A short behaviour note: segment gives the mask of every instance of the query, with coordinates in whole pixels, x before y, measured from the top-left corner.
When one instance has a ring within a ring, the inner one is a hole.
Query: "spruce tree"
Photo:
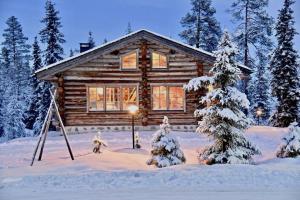
[[[132,23],[128,22],[127,27],[125,33],[125,34],[129,34],[133,32],[132,29],[131,24]]]
[[[215,15],[216,11],[211,4],[211,0],[191,0],[192,7],[191,11],[186,14],[181,20],[181,24],[184,29],[179,35],[180,37],[190,45],[203,49],[210,52],[216,50],[221,34],[221,30],[219,22],[216,20]]]
[[[95,42],[93,38],[92,33],[93,32],[89,31],[88,43],[90,44],[90,48],[94,48],[96,46],[95,43]]]
[[[290,157],[295,157],[300,155],[300,128],[297,123],[298,122],[294,122],[290,124],[289,129],[288,135],[287,135],[283,138],[283,142],[279,148],[279,149],[276,155],[281,158]]]
[[[294,1],[290,0],[284,0],[284,4],[283,8],[279,12],[279,14],[276,25],[276,31],[277,45],[273,53],[273,56],[270,64],[271,68],[272,78],[271,84],[272,88],[272,94],[276,97],[278,104],[275,111],[271,117],[271,125],[278,127],[285,127],[289,126],[292,122],[300,120],[298,110],[300,95],[299,85],[300,83],[298,71],[300,66],[297,63],[297,52],[294,48],[293,40],[296,33],[294,26],[295,22],[293,16],[293,11],[291,7]]]
[[[151,157],[147,162],[148,165],[155,165],[160,168],[184,163],[186,159],[185,158],[183,153],[180,148],[180,146],[177,140],[177,139],[170,135],[170,125],[166,116],[164,116],[163,122],[160,126],[160,130],[159,130],[153,135],[152,142],[152,146]]]
[[[32,56],[33,62],[31,70],[31,80],[30,78],[32,90],[32,95],[30,105],[28,110],[26,113],[26,119],[27,117],[26,124],[26,128],[31,129],[33,129],[33,126],[37,119],[39,115],[43,114],[39,112],[45,112],[39,109],[39,104],[43,96],[42,92],[43,88],[41,88],[41,81],[36,78],[35,71],[36,71],[42,67],[41,51],[38,42],[37,37],[35,37],[34,42],[32,46]]]
[[[250,125],[250,121],[243,112],[242,109],[248,109],[249,103],[245,94],[238,91],[235,85],[240,78],[238,74],[242,73],[236,63],[235,58],[238,52],[236,47],[231,41],[229,34],[225,31],[218,48],[216,52],[216,60],[214,66],[211,70],[212,77],[205,76],[193,79],[184,87],[188,90],[197,90],[209,87],[211,85],[213,86],[213,90],[209,92],[205,96],[200,99],[200,103],[207,105],[205,108],[195,110],[195,116],[200,118],[199,125],[196,132],[206,135],[214,140],[213,144],[209,145],[200,152],[199,157],[200,161],[209,164],[214,164],[218,163],[225,164],[233,164],[237,163],[244,164],[251,163],[253,155],[260,153],[261,152],[244,137],[244,132]]]
[[[47,0],[45,7],[46,12],[45,17],[40,21],[44,24],[44,28],[40,31],[41,43],[45,44],[46,48],[43,52],[44,65],[49,65],[54,63],[63,59],[63,55],[64,53],[63,49],[62,44],[65,43],[64,36],[60,29],[62,26],[60,21],[59,12],[54,8],[55,4],[48,0]],[[42,97],[39,103],[38,102],[39,108],[39,115],[34,125],[34,129],[36,133],[40,129],[44,119],[45,119],[46,113],[51,101],[49,89],[51,88],[51,84],[47,82],[41,82],[40,86],[42,89],[41,93]]]
[[[23,117],[24,113],[27,108],[30,97],[30,84],[29,79],[30,75],[29,58],[30,58],[29,54],[30,45],[27,45],[26,43],[28,39],[24,36],[21,25],[18,21],[16,17],[13,16],[8,19],[6,23],[8,27],[4,31],[3,36],[4,40],[2,43],[2,56],[4,57],[5,63],[4,70],[6,74],[3,81],[5,81],[5,90],[3,95],[4,105],[3,111],[5,110],[3,119],[4,127],[3,126],[4,133],[8,139],[11,139],[26,135],[25,130],[25,126],[23,122]]]

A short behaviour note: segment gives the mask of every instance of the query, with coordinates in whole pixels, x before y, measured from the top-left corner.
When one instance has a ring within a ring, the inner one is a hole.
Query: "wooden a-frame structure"
[[[42,140],[42,144],[40,148],[40,152],[39,154],[38,161],[41,161],[44,147],[48,132],[51,120],[53,116],[53,113],[56,113],[57,119],[58,117],[59,122],[64,138],[66,142],[69,153],[72,160],[74,160],[74,157],[68,140],[66,132],[61,116],[60,116],[58,107],[55,100],[56,94],[56,89],[53,94],[50,88],[51,102],[44,121],[40,132],[38,142],[35,148],[32,159],[31,163],[31,167],[33,165],[37,151],[38,151],[41,142]]]

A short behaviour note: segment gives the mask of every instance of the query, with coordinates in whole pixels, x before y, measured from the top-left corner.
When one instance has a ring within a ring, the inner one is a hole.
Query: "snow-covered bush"
[[[283,158],[286,157],[295,157],[300,155],[300,128],[296,122],[290,124],[289,129],[288,135],[287,135],[283,138],[283,142],[280,147],[278,152],[277,153],[277,157]]]
[[[164,116],[163,122],[160,126],[160,130],[159,130],[153,135],[152,142],[152,146],[153,150],[151,151],[151,155],[152,157],[147,162],[148,165],[155,165],[160,168],[184,163],[186,159],[185,158],[183,153],[180,148],[180,146],[176,138],[175,138],[171,135],[170,134],[170,125],[166,116]]]
[[[235,61],[235,57],[237,54],[237,49],[230,39],[229,33],[226,30],[219,45],[219,50],[215,52],[216,56],[216,62],[210,72],[213,76],[211,77],[204,76],[190,80],[188,84],[185,87],[188,91],[206,88],[213,85],[213,89],[200,99],[200,103],[201,103],[207,106],[205,108],[195,110],[195,116],[200,118],[199,125],[196,131],[199,133],[206,135],[214,140],[213,144],[205,148],[200,152],[199,157],[200,161],[209,164],[221,163],[222,164],[246,164],[252,162],[252,156],[261,152],[246,139],[243,134],[245,130],[250,126],[250,121],[243,112],[242,109],[249,109],[249,102],[245,94],[238,91],[235,85],[240,78],[239,75],[241,72]]]
[[[93,140],[93,144],[95,145],[93,149],[93,152],[96,153],[101,153],[100,149],[102,145],[103,146],[106,147],[107,145],[101,138],[101,132],[98,132],[98,134],[94,136]]]

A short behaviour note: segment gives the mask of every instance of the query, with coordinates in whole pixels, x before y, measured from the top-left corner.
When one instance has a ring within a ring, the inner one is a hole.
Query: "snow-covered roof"
[[[102,50],[106,50],[107,48],[112,46],[120,42],[126,41],[128,39],[133,38],[137,36],[148,38],[155,38],[165,42],[167,45],[174,46],[180,49],[185,52],[188,51],[194,55],[199,55],[202,59],[205,58],[204,60],[209,62],[213,62],[215,58],[214,54],[210,52],[192,46],[181,42],[151,31],[144,29],[139,30],[118,38],[102,45],[93,48],[83,52],[67,58],[52,64],[44,67],[36,71],[35,74],[37,74],[38,78],[44,78],[66,70],[70,68],[82,58],[86,57],[95,52],[98,52]],[[248,71],[252,70],[243,65],[238,65]]]

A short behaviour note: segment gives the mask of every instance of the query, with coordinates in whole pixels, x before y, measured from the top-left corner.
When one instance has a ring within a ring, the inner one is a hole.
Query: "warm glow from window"
[[[153,102],[153,110],[166,110],[167,108],[167,87],[163,86],[154,86],[153,89],[153,94],[152,98]]]
[[[152,52],[152,68],[167,68],[167,57],[158,53]]]
[[[88,88],[89,94],[88,100],[89,110],[92,111],[115,111],[119,110],[128,111],[128,107],[131,105],[138,105],[137,87],[135,86],[126,86],[128,85],[120,86],[104,86],[106,85],[98,87],[90,87]]]
[[[183,110],[184,106],[183,107],[184,101],[184,92],[183,87],[169,87],[169,109],[172,110]]]
[[[122,68],[125,69],[136,69],[137,67],[137,52],[133,52],[131,53],[130,53],[126,55],[122,56]]]
[[[125,87],[123,88],[122,89],[122,98],[123,106],[123,110],[127,110],[130,105],[136,105],[137,103],[137,92],[136,87]]]
[[[211,85],[208,85],[207,90],[208,88],[208,92],[209,92],[213,91],[214,87],[213,89],[213,85],[209,84]]]
[[[89,109],[92,110],[104,110],[104,91],[103,87],[99,87],[95,88],[96,87],[93,87],[89,88]]]
[[[106,110],[120,110],[120,88],[111,87],[107,87],[106,90]]]
[[[179,86],[153,86],[152,91],[152,96],[153,110],[184,110],[184,92],[183,87]]]

